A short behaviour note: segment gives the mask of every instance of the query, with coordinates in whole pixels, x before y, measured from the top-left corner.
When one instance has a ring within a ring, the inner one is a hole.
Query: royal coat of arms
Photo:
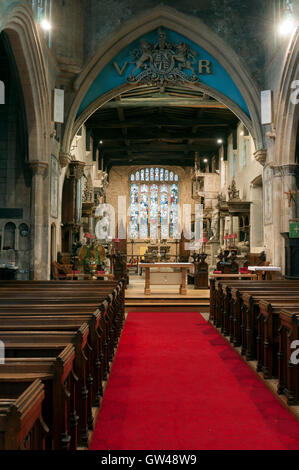
[[[135,65],[127,80],[130,83],[155,84],[162,85],[166,82],[179,83],[189,82],[190,83],[198,82],[199,80],[195,72],[196,56],[196,52],[192,51],[186,43],[180,42],[176,44],[171,42],[167,42],[166,34],[162,29],[158,29],[159,40],[155,43],[147,42],[144,38],[140,40],[140,47],[131,52],[131,58],[130,62]]]

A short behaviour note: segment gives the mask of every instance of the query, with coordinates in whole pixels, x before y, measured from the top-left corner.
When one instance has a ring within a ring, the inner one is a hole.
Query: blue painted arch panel
[[[104,68],[95,79],[87,92],[80,105],[77,116],[78,117],[87,109],[89,105],[106,93],[114,88],[122,85],[127,82],[127,78],[130,74],[135,65],[129,63],[121,77],[113,64],[116,62],[121,70],[123,65],[130,60],[130,52],[140,46],[140,39],[144,38],[149,42],[156,42],[158,38],[158,33],[156,29],[135,40],[135,41],[118,53],[112,61],[104,67]],[[227,72],[209,53],[189,39],[171,30],[163,29],[166,34],[168,42],[178,43],[182,41],[188,44],[192,50],[198,54],[197,60],[206,60],[211,62],[211,74],[198,74],[200,82],[216,90],[226,96],[235,103],[250,117],[247,105],[242,95],[236,85]]]

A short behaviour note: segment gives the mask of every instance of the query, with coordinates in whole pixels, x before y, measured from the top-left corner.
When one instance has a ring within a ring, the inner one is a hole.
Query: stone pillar
[[[285,259],[283,247],[283,238],[281,232],[289,232],[289,220],[296,217],[296,205],[293,199],[296,196],[293,194],[289,204],[288,193],[296,191],[296,175],[299,165],[295,164],[290,164],[286,165],[276,166],[273,169],[273,216],[272,235],[269,230],[265,230],[265,239],[267,251],[268,252],[272,253],[271,261],[275,265],[282,267],[282,271],[284,274],[285,263]]]
[[[296,195],[297,187],[296,178],[299,173],[299,164],[289,164],[287,165],[281,165],[281,170],[283,181],[282,188],[283,192],[282,197],[283,202],[282,209],[283,220],[282,221],[282,232],[289,232],[289,220],[297,217],[296,210]]]
[[[233,223],[233,217],[234,216],[230,215],[230,229],[229,234],[232,234],[234,230]]]
[[[230,232],[230,217],[228,216],[226,216],[225,219],[224,231],[224,235],[228,235]]]
[[[219,238],[220,246],[222,246],[224,241],[224,227],[225,221],[224,217],[220,217],[220,234]]]
[[[234,216],[233,219],[233,232],[231,233],[236,233],[237,235],[237,239],[235,240],[237,244],[240,240],[240,233],[239,222],[239,218],[238,216]]]
[[[49,249],[48,242],[48,225],[46,222],[44,202],[45,190],[48,190],[45,185],[44,178],[48,166],[48,162],[35,161],[30,162],[30,166],[33,172],[32,181],[32,247],[31,270],[31,276],[35,280],[48,280],[48,264],[47,262]]]
[[[216,156],[213,156],[212,158],[211,169],[212,173],[215,173],[216,171]]]
[[[282,203],[282,180],[280,168],[275,166],[273,174],[273,226],[272,238],[267,237],[265,241],[266,241],[266,250],[267,258],[273,265],[278,266],[283,266],[284,255],[284,251],[282,248],[283,245],[281,233],[282,229],[281,217]],[[272,259],[269,260],[268,255],[268,251],[272,252]]]

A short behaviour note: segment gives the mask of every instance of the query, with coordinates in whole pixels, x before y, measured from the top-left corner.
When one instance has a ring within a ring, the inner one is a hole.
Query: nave
[[[299,307],[298,280],[231,280],[225,279],[211,280],[210,313],[199,313],[200,308],[186,305],[179,307],[153,305],[153,309],[125,309],[125,281],[0,281],[0,333],[5,349],[0,371],[0,450],[205,450],[269,449],[294,450],[299,448],[299,385],[298,362],[293,342],[299,337]]]
[[[236,450],[255,449],[266,450],[299,449],[299,424],[262,383],[219,334],[200,314],[188,312],[166,313],[162,309],[160,313],[141,312],[129,313],[120,342],[94,436],[91,450],[151,449],[156,450]]]

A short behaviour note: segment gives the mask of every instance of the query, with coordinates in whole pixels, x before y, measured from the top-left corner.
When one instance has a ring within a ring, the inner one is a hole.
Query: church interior
[[[180,1],[90,0],[5,0],[0,3],[0,450],[172,450],[299,450],[299,106],[299,0],[288,0],[205,2],[201,0]]]

